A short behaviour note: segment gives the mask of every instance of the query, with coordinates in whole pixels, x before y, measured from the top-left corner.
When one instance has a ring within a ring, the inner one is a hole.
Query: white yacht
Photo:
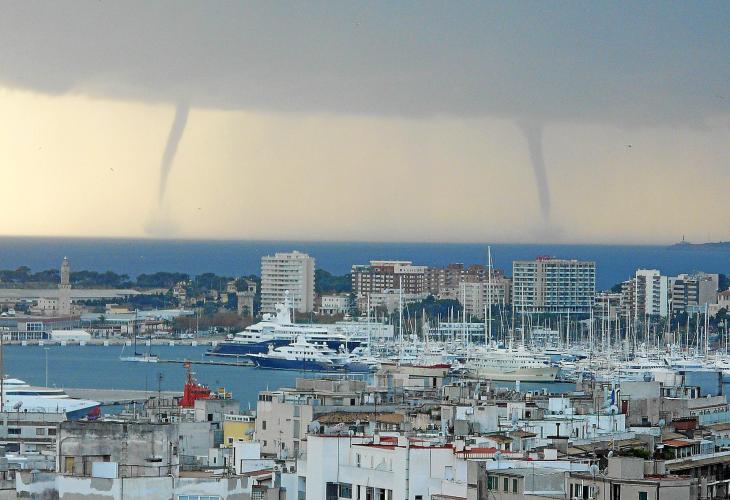
[[[242,331],[234,334],[228,341],[220,343],[205,354],[215,356],[243,357],[252,354],[266,354],[271,346],[275,348],[283,347],[295,341],[300,337],[311,343],[325,346],[336,351],[342,346],[346,346],[349,351],[362,344],[362,340],[354,340],[351,336],[333,331],[326,326],[293,323],[291,319],[290,308],[288,300],[283,304],[276,304],[276,314],[265,314],[262,321],[248,327]]]
[[[150,352],[146,353],[140,353],[136,352],[136,342],[135,345],[135,349],[133,354],[125,356],[124,354],[125,346],[123,346],[119,359],[124,362],[132,362],[153,363],[157,363],[159,360],[159,356]]]
[[[341,355],[324,345],[310,343],[302,335],[294,342],[288,345],[275,348],[271,345],[267,353],[254,353],[247,356],[258,368],[264,368],[286,370],[319,371],[331,371],[344,370],[344,366],[347,362],[347,355]]]
[[[465,363],[465,368],[468,373],[475,377],[500,381],[547,382],[552,382],[558,380],[559,368],[553,365],[548,357],[522,348],[497,349],[489,348],[474,351],[471,356]]]
[[[76,399],[70,398],[63,389],[32,386],[24,381],[13,378],[5,378],[3,382],[2,396],[3,400],[3,407],[4,411],[51,413],[64,413],[69,420],[75,420],[83,418],[97,418],[100,414],[101,405],[98,401]]]

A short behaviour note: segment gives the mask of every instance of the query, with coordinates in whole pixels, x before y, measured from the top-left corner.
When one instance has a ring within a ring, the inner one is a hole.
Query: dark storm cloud
[[[698,121],[718,107],[717,93],[728,93],[730,73],[730,3],[541,2],[485,3],[429,2],[358,3],[210,2],[103,2],[95,1],[3,3],[0,14],[0,84],[54,94],[73,92],[140,101],[189,102],[192,107],[419,116],[439,114],[463,116],[493,115],[551,120],[565,118],[622,123]]]

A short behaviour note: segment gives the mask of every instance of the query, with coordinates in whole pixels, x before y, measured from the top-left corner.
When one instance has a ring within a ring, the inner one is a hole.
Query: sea
[[[505,244],[475,243],[409,243],[218,240],[174,240],[140,239],[18,237],[0,237],[0,269],[13,269],[24,264],[35,271],[57,268],[65,255],[70,259],[73,269],[123,273],[132,276],[159,271],[183,272],[193,275],[209,272],[229,276],[260,274],[260,257],[278,252],[297,250],[311,254],[316,260],[316,267],[338,275],[348,273],[353,264],[366,264],[369,260],[384,259],[409,260],[418,265],[443,266],[456,261],[466,264],[487,263],[487,245],[490,245],[494,266],[511,274],[512,261],[546,255],[595,261],[598,290],[607,289],[632,276],[637,268],[659,269],[663,274],[670,275],[700,271],[730,274],[730,247],[675,247],[656,245]]]
[[[186,368],[180,363],[133,363],[120,361],[121,346],[73,345],[32,346],[10,345],[4,347],[4,365],[6,376],[23,380],[33,385],[66,388],[109,389],[127,389],[153,391],[182,391],[186,378]],[[255,408],[259,390],[274,390],[284,387],[295,387],[297,378],[333,377],[338,375],[308,372],[260,369],[250,366],[233,366],[193,364],[192,368],[198,381],[207,385],[212,389],[225,388],[240,404],[242,409]],[[206,360],[205,353],[209,346],[171,346],[152,346],[152,351],[164,360]],[[522,383],[519,390],[534,391],[546,389],[551,393],[562,393],[574,390],[576,385],[568,383]],[[494,383],[494,387],[515,387],[514,382]],[[112,413],[120,408],[109,408],[107,412]],[[362,379],[363,375],[353,376]]]

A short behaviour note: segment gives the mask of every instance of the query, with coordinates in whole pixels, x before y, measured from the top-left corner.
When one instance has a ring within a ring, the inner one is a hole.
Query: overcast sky
[[[0,159],[5,174],[0,189],[3,234],[362,240],[460,241],[659,242],[730,239],[727,211],[730,177],[730,2],[259,2],[7,2],[0,5]]]

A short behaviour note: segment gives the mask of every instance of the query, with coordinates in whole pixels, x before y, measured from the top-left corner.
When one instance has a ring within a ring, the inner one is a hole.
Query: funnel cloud
[[[526,140],[538,194],[540,208],[543,222],[549,222],[551,209],[551,199],[543,148],[543,126],[539,123],[522,123],[520,127]]]
[[[158,200],[161,207],[164,199],[167,187],[168,178],[177,152],[178,146],[184,132],[187,122],[189,111],[189,106],[186,102],[180,101],[177,104],[173,121],[162,158],[160,168],[160,179]]]

